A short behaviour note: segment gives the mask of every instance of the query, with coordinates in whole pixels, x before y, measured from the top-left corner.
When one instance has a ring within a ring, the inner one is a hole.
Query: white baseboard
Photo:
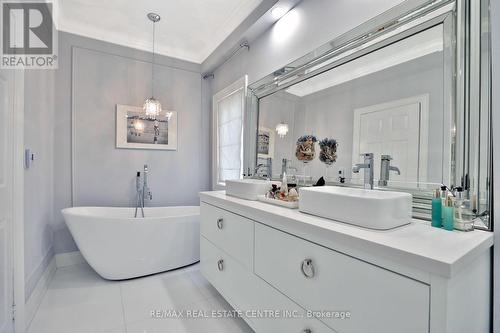
[[[64,253],[58,254],[55,255],[56,264],[57,268],[65,267],[79,264],[86,263],[85,259],[83,257],[79,251],[75,251],[75,252]]]
[[[30,324],[35,315],[36,312],[41,303],[43,298],[54,275],[57,269],[56,264],[56,259],[52,258],[49,264],[43,273],[36,285],[30,297],[26,303],[25,313],[25,317],[26,323],[25,327],[29,327]]]
[[[27,301],[25,311],[26,327],[28,327],[33,319],[39,307],[51,281],[58,268],[85,263],[85,260],[79,251],[57,254],[52,259],[37,283],[30,297]]]

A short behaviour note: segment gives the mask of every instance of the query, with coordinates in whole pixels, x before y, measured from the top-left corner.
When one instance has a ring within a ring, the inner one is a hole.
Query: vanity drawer
[[[314,318],[308,317],[305,310],[265,282],[265,281],[254,275],[258,282],[255,289],[254,297],[258,298],[257,302],[254,309],[259,310],[266,310],[277,311],[282,313],[294,314],[293,316],[287,315],[283,315],[279,318],[264,317],[252,318],[253,326],[255,329],[256,333],[321,333],[336,333],[320,321]]]
[[[335,333],[318,319],[308,318],[304,310],[263,280],[247,270],[239,263],[219,249],[205,238],[201,236],[201,271],[207,279],[235,309],[243,311],[245,319],[254,330],[258,333],[294,332],[299,333],[307,332],[314,333]],[[278,311],[282,317],[275,317],[258,315],[255,311]],[[292,318],[284,313],[293,314],[299,318]]]
[[[203,236],[200,239],[200,268],[202,273],[207,279],[236,310],[246,310],[252,308],[250,300],[252,296],[252,290],[248,287],[252,282],[252,273],[244,268],[241,264],[223,251],[218,248]]]
[[[202,235],[221,249],[225,251],[239,261],[250,270],[253,271],[253,253],[254,231],[254,222],[241,216],[231,213],[227,211],[204,203],[202,203],[200,208],[201,218],[201,224],[200,231]]]
[[[374,333],[429,333],[430,287],[425,284],[337,252],[272,228],[256,223],[255,228],[255,273],[306,309],[316,311],[350,311],[351,319],[342,319],[322,318],[321,320],[338,332],[349,333],[369,332]]]

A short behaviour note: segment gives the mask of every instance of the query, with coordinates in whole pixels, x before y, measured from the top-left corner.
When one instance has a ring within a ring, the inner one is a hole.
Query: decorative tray
[[[297,209],[299,206],[299,201],[285,201],[277,199],[266,198],[265,195],[262,195],[258,196],[258,201],[259,201],[275,205],[280,206],[291,209]]]

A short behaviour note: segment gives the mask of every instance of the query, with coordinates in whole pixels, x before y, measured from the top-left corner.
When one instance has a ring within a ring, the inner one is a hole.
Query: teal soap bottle
[[[434,196],[432,199],[432,214],[431,225],[434,227],[441,228],[443,223],[443,215],[442,210],[443,206],[440,189],[436,189]]]
[[[442,208],[444,217],[443,222],[443,226],[445,230],[453,231],[454,229],[454,219],[455,217],[453,200],[451,196],[449,196],[446,200],[445,206]]]

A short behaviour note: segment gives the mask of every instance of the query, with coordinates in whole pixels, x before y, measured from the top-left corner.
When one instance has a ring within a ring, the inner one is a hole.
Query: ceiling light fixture
[[[286,14],[287,10],[283,7],[278,6],[274,8],[273,8],[271,12],[273,18],[277,20],[278,20]]]
[[[155,24],[160,21],[161,17],[155,13],[148,13],[147,16],[149,20],[153,22],[153,39],[152,62],[152,70],[151,97],[146,100],[143,106],[143,109],[147,118],[154,119],[161,113],[162,108],[161,104],[158,100],[154,98],[154,78],[155,56]]]

